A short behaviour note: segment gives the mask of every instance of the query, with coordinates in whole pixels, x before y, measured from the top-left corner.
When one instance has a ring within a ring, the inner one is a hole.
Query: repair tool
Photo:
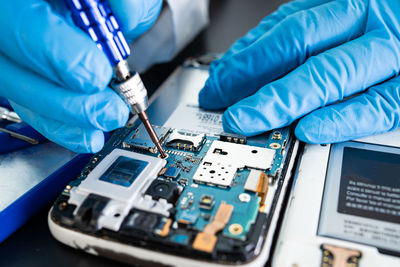
[[[28,136],[23,134],[23,133],[12,130],[4,127],[10,123],[21,123],[22,121],[17,114],[13,111],[12,111],[5,107],[0,107],[0,132],[3,132],[15,138],[29,143],[34,145],[39,143],[39,140]]]
[[[114,69],[114,76],[111,82],[111,86],[131,108],[131,112],[138,115],[145,127],[152,140],[156,146],[162,158],[167,156],[161,146],[159,139],[152,126],[145,111],[148,106],[148,102],[147,91],[138,73],[131,70],[126,60],[130,54],[130,49],[122,33],[117,20],[113,13],[109,4],[106,0],[65,0],[67,6],[71,11],[73,20],[76,25],[89,35],[101,50],[105,53]]]

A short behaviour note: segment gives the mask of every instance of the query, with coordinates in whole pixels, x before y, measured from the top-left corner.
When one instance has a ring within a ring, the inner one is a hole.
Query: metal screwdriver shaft
[[[152,126],[145,111],[148,106],[148,101],[147,92],[138,73],[131,70],[126,60],[130,53],[130,49],[121,31],[118,23],[107,1],[108,0],[65,0],[67,7],[71,10],[71,14],[74,22],[77,26],[87,33],[100,49],[105,53],[114,69],[114,77],[111,82],[111,86],[131,108],[132,113],[138,115],[145,127],[151,139],[156,146],[162,158],[167,156],[161,146],[159,139]]]
[[[166,155],[162,148],[157,136],[157,134],[155,133],[153,128],[149,120],[146,112],[140,112],[142,113],[138,113],[138,115],[145,127],[150,136],[150,137],[160,153],[161,157],[165,159]]]

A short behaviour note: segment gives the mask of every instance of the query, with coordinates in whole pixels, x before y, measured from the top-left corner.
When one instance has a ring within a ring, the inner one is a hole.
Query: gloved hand
[[[210,77],[199,95],[199,102],[202,107],[212,109],[220,109],[230,106],[223,115],[224,130],[240,133],[249,136],[287,125],[300,118],[294,133],[300,140],[311,143],[333,143],[392,130],[400,125],[400,77],[397,77],[400,69],[400,1],[386,0],[297,0],[281,6],[276,12],[262,20],[258,26],[236,42],[222,58],[213,63],[210,68]]]
[[[0,95],[6,97],[10,100],[13,107],[20,117],[49,139],[77,152],[97,152],[103,147],[104,141],[103,131],[108,131],[124,126],[128,118],[129,109],[121,99],[108,85],[112,76],[112,68],[106,56],[84,32],[74,26],[71,17],[62,0],[47,1],[43,0],[15,0],[13,1],[0,1],[0,31],[2,35],[0,42]],[[161,10],[162,0],[109,0],[114,12],[121,22],[121,26],[127,37],[132,40],[150,28]]]

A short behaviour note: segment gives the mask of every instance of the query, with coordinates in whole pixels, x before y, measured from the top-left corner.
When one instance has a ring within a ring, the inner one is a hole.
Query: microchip
[[[208,213],[204,213],[203,212],[202,217],[205,221],[209,221],[211,219],[211,215]]]
[[[166,142],[166,146],[169,147],[181,150],[192,151],[196,151],[194,152],[200,151],[206,139],[206,135],[204,134],[199,134],[182,132],[177,130],[174,130],[170,135],[167,141]]]
[[[178,219],[178,222],[184,224],[194,224],[197,220],[199,216],[199,212],[198,212],[194,210],[183,210]]]
[[[179,176],[180,172],[180,168],[172,167],[168,167],[164,174],[162,174],[166,177],[175,179]]]
[[[208,209],[209,210],[213,208],[214,202],[214,197],[209,195],[202,195],[202,197],[200,199],[199,207],[204,209]]]
[[[198,165],[201,163],[202,157],[192,157],[191,160],[192,163]]]
[[[178,234],[176,235],[172,235],[170,239],[172,242],[177,243],[184,245],[187,245],[189,242],[189,237],[186,235],[182,234]]]
[[[186,186],[188,183],[188,179],[186,178],[180,178],[178,181],[179,184],[184,185]]]
[[[152,153],[156,153],[157,149],[147,132],[142,123],[137,129],[137,130],[128,135],[128,137],[124,140],[123,145],[124,147],[128,147],[134,149],[143,150],[148,151]],[[153,126],[153,128],[155,132],[159,138],[161,145],[165,140],[170,131],[170,128],[161,127],[157,126]]]
[[[142,172],[148,164],[148,162],[136,159],[133,159],[128,157],[120,156],[114,162],[108,169],[98,180],[104,181],[125,187],[129,187],[133,182]]]

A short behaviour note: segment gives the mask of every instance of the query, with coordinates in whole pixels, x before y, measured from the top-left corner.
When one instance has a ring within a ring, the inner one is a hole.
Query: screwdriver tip
[[[151,139],[157,148],[160,154],[160,157],[164,159],[167,158],[167,155],[163,149],[160,142],[158,137],[153,128],[145,111],[138,113],[138,115],[146,129]]]

